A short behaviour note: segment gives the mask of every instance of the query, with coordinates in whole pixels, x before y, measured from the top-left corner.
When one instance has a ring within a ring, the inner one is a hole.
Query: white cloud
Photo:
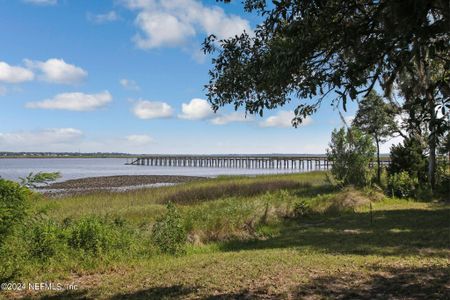
[[[0,133],[0,147],[3,149],[12,149],[16,151],[23,151],[32,148],[37,149],[41,149],[42,146],[48,147],[52,145],[57,145],[71,143],[79,140],[83,135],[82,131],[72,128],[53,128],[51,129],[47,129],[36,131],[25,131],[9,133]]]
[[[182,45],[188,38],[195,35],[195,29],[189,24],[185,24],[174,16],[166,13],[154,12],[141,12],[136,19],[136,24],[144,33],[144,37],[140,34],[136,35],[133,39],[138,48],[147,49],[165,46],[175,46]]]
[[[211,118],[211,123],[215,125],[224,125],[229,123],[238,122],[249,122],[253,120],[254,119],[251,115],[246,117],[244,113],[238,112],[234,112],[229,114],[224,115],[220,115],[212,119]]]
[[[97,14],[87,13],[86,18],[87,16],[88,21],[92,22],[93,23],[100,24],[117,21],[118,20],[120,19],[119,15],[114,11],[109,11],[109,12],[102,14]]]
[[[292,127],[292,120],[295,116],[294,112],[292,111],[279,111],[276,115],[268,117],[268,118],[261,122],[259,124],[260,127],[270,127],[287,128]],[[310,117],[306,117],[301,124],[302,126],[308,125],[313,121]]]
[[[140,88],[138,84],[133,80],[125,79],[126,78],[119,80],[120,85],[126,89],[136,91],[140,90]]]
[[[173,113],[173,109],[169,104],[162,102],[142,100],[138,100],[135,104],[132,110],[135,115],[136,116],[141,119],[145,119],[166,118],[171,117]]]
[[[182,106],[182,114],[179,115],[179,118],[191,120],[200,120],[205,119],[211,117],[214,113],[211,107],[207,101],[202,99],[197,98],[193,98],[189,103],[183,103]]]
[[[0,82],[13,83],[19,83],[27,81],[30,81],[34,79],[34,73],[29,70],[25,68],[16,66],[12,66],[8,64],[5,62],[0,61]]]
[[[46,5],[56,5],[58,1],[59,0],[24,0],[24,2],[33,4],[37,5],[41,5],[45,6]]]
[[[130,135],[126,137],[126,139],[129,143],[133,145],[140,146],[147,145],[153,142],[153,138],[148,135]]]
[[[42,80],[53,83],[66,84],[76,84],[81,82],[87,77],[88,73],[81,68],[71,64],[66,63],[63,59],[52,58],[45,61],[34,61],[27,59],[24,60],[28,68],[33,69],[37,69],[42,73],[38,76]]]
[[[135,36],[134,41],[139,48],[148,49],[160,47],[171,47],[184,45],[193,37],[199,34],[207,35],[214,34],[220,39],[230,37],[242,33],[244,30],[250,33],[252,32],[249,21],[235,15],[226,14],[223,9],[217,6],[205,6],[200,1],[192,0],[123,0],[122,2],[130,9],[139,11],[135,21],[136,26],[140,29],[140,33]]]
[[[112,97],[108,90],[100,93],[94,94],[87,94],[78,92],[70,93],[65,93],[59,94],[52,98],[37,102],[30,102],[26,104],[27,108],[54,109],[60,110],[81,111],[90,111],[102,107],[106,105],[112,101]]]

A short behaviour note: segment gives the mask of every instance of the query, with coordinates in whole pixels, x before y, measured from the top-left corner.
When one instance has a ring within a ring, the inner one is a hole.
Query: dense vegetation
[[[206,39],[204,45],[205,52],[215,54],[207,87],[209,100],[215,110],[230,104],[236,109],[243,107],[246,112],[261,114],[294,101],[298,104],[292,122],[295,127],[307,116],[313,114],[330,98],[336,106],[346,109],[347,100],[359,101],[361,111],[370,106],[372,112],[364,118],[371,123],[363,130],[374,137],[377,146],[389,127],[389,114],[384,113],[387,100],[396,117],[404,119],[398,132],[406,138],[419,139],[424,147],[427,159],[427,183],[431,192],[439,188],[439,148],[448,140],[450,103],[450,45],[449,38],[450,8],[447,0],[404,0],[390,1],[356,0],[308,1],[286,0],[267,1],[259,0],[244,0],[245,11],[258,13],[263,19],[252,34],[248,32],[220,41],[213,35]],[[382,91],[385,101],[372,96],[375,90]],[[358,118],[356,123],[361,127],[364,123]]]
[[[14,184],[2,181],[3,190],[22,191],[29,216],[14,222],[14,230],[3,235],[1,275],[3,281],[53,281],[75,284],[80,288],[74,291],[4,292],[7,297],[28,295],[37,298],[52,294],[68,298],[181,298],[210,297],[227,298],[268,296],[275,297],[305,297],[309,296],[330,297],[340,295],[368,297],[383,292],[386,296],[401,297],[417,297],[424,293],[431,298],[439,298],[449,294],[444,283],[450,279],[449,267],[449,205],[388,198],[381,193],[370,189],[339,188],[331,183],[326,173],[317,172],[304,174],[259,176],[252,178],[225,177],[167,187],[118,193],[101,193],[52,199],[37,196]],[[261,186],[271,187],[261,192]],[[397,284],[406,288],[393,288]]]

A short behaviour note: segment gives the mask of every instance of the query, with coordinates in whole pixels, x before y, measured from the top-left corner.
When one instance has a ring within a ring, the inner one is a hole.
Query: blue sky
[[[329,101],[324,103],[319,112],[297,129],[288,126],[297,101],[278,110],[268,112],[262,117],[243,118],[243,112],[233,112],[231,107],[222,109],[215,116],[206,104],[203,86],[207,83],[211,57],[204,56],[200,51],[203,38],[212,32],[223,38],[245,30],[252,30],[258,22],[258,17],[244,13],[239,1],[228,5],[212,1],[180,0],[134,0],[112,1],[68,0],[0,0],[0,38],[2,45],[0,52],[0,151],[89,151],[148,153],[325,153],[332,129],[342,125],[337,111],[332,108]],[[355,105],[351,104],[344,116],[354,116]]]

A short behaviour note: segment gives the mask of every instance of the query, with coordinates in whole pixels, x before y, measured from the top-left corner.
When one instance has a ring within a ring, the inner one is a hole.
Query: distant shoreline
[[[66,158],[68,159],[79,158],[83,158],[87,159],[92,158],[121,158],[125,159],[127,158],[132,159],[130,158],[134,158],[138,155],[123,156],[117,155],[105,156],[107,155],[99,156],[87,156],[89,155],[83,156],[75,156],[77,155],[69,156],[58,156],[54,155],[56,156],[0,156],[0,159],[55,159],[59,158],[62,159]]]

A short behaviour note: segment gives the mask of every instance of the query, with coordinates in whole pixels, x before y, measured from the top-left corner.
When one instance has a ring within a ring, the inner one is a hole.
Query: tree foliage
[[[423,146],[419,140],[415,138],[406,138],[402,144],[394,145],[391,148],[391,163],[388,170],[391,176],[392,175],[403,172],[407,172],[410,177],[417,179],[418,183],[423,184],[427,179],[427,159],[424,153],[425,151]]]
[[[366,186],[370,184],[372,176],[372,173],[369,164],[373,160],[375,151],[371,137],[362,133],[361,131],[355,128],[346,130],[344,127],[338,130],[335,129],[332,134],[331,142],[327,151],[327,157],[332,163],[332,173],[338,181],[345,185]]]
[[[61,174],[58,172],[39,172],[35,174],[31,172],[24,178],[20,177],[19,180],[20,178],[21,185],[25,186],[29,188],[36,188],[41,185],[48,185],[49,183],[61,178]]]
[[[205,52],[216,52],[207,88],[209,100],[215,110],[224,105],[232,104],[236,109],[244,105],[246,112],[262,114],[265,109],[272,109],[285,104],[295,97],[303,99],[295,111],[294,125],[319,108],[325,96],[334,91],[336,95],[335,101],[341,102],[345,110],[347,99],[357,99],[359,94],[366,94],[378,83],[388,95],[399,75],[418,61],[423,63],[424,59],[441,62],[448,71],[450,63],[447,56],[450,51],[449,37],[450,7],[447,0],[380,0],[313,0],[309,1],[293,0],[278,0],[269,5],[263,0],[244,0],[245,9],[250,12],[257,12],[264,18],[253,34],[247,32],[229,39],[218,41],[213,35],[206,39],[204,45]],[[442,91],[448,104],[448,77],[443,83],[432,87]],[[423,96],[426,91],[425,85],[433,79],[426,76],[419,83]]]
[[[365,133],[371,135],[375,142],[377,150],[377,181],[380,182],[381,173],[380,150],[380,143],[384,143],[387,137],[391,136],[396,130],[396,124],[394,120],[396,109],[391,105],[384,102],[382,97],[378,95],[375,91],[371,91],[359,104],[358,111],[351,125],[355,126]]]

